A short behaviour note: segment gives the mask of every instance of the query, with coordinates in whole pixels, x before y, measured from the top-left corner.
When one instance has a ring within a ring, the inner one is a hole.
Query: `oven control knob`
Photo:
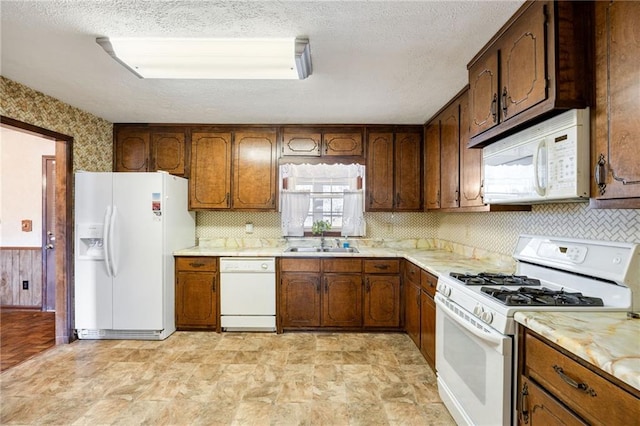
[[[447,286],[443,284],[442,285],[438,284],[438,290],[445,296],[443,297],[447,297],[451,296],[451,289]]]
[[[491,324],[493,320],[493,316],[491,312],[486,311],[481,313],[481,318],[485,323],[490,324]]]
[[[475,306],[473,312],[474,315],[480,318],[482,316],[483,312],[483,307],[479,304]]]

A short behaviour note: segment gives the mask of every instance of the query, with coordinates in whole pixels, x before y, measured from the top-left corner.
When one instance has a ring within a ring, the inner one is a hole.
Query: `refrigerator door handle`
[[[116,278],[118,271],[117,253],[116,246],[117,241],[116,238],[116,225],[117,207],[114,205],[112,208],[109,227],[109,238],[110,242],[108,252],[108,256],[110,259],[112,276]]]
[[[106,270],[108,276],[113,277],[110,254],[111,248],[110,230],[112,211],[112,206],[108,206],[106,209],[104,219],[103,237],[104,251],[105,255],[104,258]]]

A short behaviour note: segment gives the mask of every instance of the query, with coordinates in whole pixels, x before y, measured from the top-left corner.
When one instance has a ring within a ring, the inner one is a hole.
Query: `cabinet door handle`
[[[230,204],[230,194],[231,193],[227,192],[225,197],[225,201],[228,208]]]
[[[365,279],[365,290],[368,294],[370,291],[370,286],[369,279],[367,276]]]
[[[493,121],[495,124],[497,121],[497,93],[494,93],[492,102],[491,103],[491,113]]]
[[[205,264],[204,263],[200,263],[192,262],[193,263],[189,263],[189,267],[190,266],[194,268],[199,268],[205,266]]]
[[[597,162],[594,169],[594,178],[595,182],[598,187],[599,193],[602,197],[606,191],[606,174],[605,167],[606,161],[604,155],[601,153]]]
[[[529,417],[528,404],[528,386],[525,382],[521,391],[520,408],[519,412],[519,416],[523,424],[528,424]]]
[[[212,282],[212,292],[214,292],[215,294],[216,290],[216,284],[214,279]]]
[[[506,118],[507,116],[507,108],[508,110],[507,101],[507,90],[506,85],[503,89],[501,102],[502,100],[502,106],[503,118]]]
[[[401,200],[400,194],[399,191],[396,195],[396,200],[395,204],[397,208],[398,207],[400,206],[402,201]]]
[[[588,394],[593,397],[597,396],[596,391],[585,383],[578,382],[567,375],[566,375],[561,367],[557,365],[553,365],[553,369],[560,377],[563,381],[572,387],[583,392]]]
[[[387,264],[378,264],[374,265],[374,268],[378,269],[385,270],[389,268],[389,265]]]
[[[325,276],[324,281],[324,286],[325,294],[329,293],[328,292],[328,280]]]

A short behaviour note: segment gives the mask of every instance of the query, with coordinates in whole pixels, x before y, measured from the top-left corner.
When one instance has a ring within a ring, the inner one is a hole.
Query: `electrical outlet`
[[[23,290],[28,290],[29,288],[29,281],[27,280],[23,280],[22,282],[22,286]]]

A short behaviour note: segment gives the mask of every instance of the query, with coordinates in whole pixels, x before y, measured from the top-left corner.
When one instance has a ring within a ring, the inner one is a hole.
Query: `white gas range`
[[[521,235],[513,255],[517,262],[516,273],[512,275],[494,274],[468,274],[461,270],[439,278],[435,299],[437,307],[436,324],[436,359],[439,393],[458,424],[489,425],[508,425],[512,423],[512,390],[514,362],[514,336],[516,325],[513,316],[517,311],[551,311],[564,310],[587,311],[640,311],[640,248],[638,244],[525,235]]]

